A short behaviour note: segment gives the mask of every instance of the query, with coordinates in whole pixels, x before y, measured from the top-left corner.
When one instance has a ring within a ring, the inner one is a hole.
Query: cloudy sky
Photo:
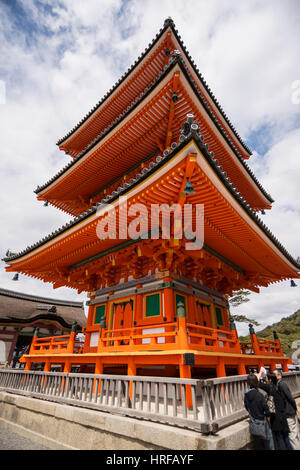
[[[68,162],[69,158],[57,149],[56,141],[67,133],[102,97],[143,51],[162,26],[166,17],[172,17],[186,46],[229,118],[254,153],[248,163],[264,187],[275,200],[272,210],[262,217],[265,223],[294,257],[300,256],[299,238],[300,230],[300,60],[300,1],[294,0],[121,0],[0,0],[0,127],[1,149],[0,167],[1,189],[0,193],[1,215],[1,258],[7,250],[19,251],[65,223],[70,217],[37,201],[33,192],[37,185],[45,182]],[[291,288],[289,282],[283,282],[251,295],[251,301],[235,311],[257,319],[264,326],[291,314],[300,307],[300,280],[297,288]],[[52,297],[79,300],[85,300],[85,296],[66,288],[53,290],[52,286],[21,276],[19,282],[12,282],[12,273],[6,273],[1,261],[0,287]],[[238,328],[240,333],[246,333],[248,329],[246,325]]]

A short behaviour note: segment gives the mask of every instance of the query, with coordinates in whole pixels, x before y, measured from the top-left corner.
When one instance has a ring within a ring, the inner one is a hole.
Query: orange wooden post
[[[180,350],[186,350],[191,349],[188,340],[188,335],[186,325],[186,314],[185,310],[179,303],[176,307],[176,314],[178,322],[178,335],[176,341]],[[185,365],[181,363],[179,366],[180,378],[191,378],[191,366]],[[191,408],[193,403],[192,400],[192,395],[191,386],[185,386],[186,394],[186,398],[187,408]],[[183,356],[182,359],[183,361]]]
[[[218,359],[217,368],[216,366],[217,377],[226,377],[226,372],[224,360],[220,357]]]
[[[264,367],[264,363],[261,359],[257,361],[257,365],[258,371],[256,372],[259,372],[262,366],[263,367]]]
[[[180,378],[187,378],[187,379],[191,378],[191,366],[184,365],[180,364],[179,366]],[[185,387],[186,391],[186,400],[187,408],[192,408],[193,405],[192,398],[191,386],[190,385],[186,385]],[[182,391],[181,394],[182,396]]]
[[[127,375],[130,376],[136,376],[136,365],[134,359],[134,357],[130,357],[128,360],[128,368]],[[132,398],[132,391],[133,383],[134,382],[130,381],[129,386],[129,397]]]
[[[50,359],[46,359],[44,364],[44,368],[43,371],[46,372],[50,372],[51,368],[51,364]],[[45,377],[47,376],[45,376],[41,378],[41,386],[44,387],[46,383],[47,378]]]
[[[101,374],[103,374],[104,365],[103,364],[101,361],[101,359],[96,359],[95,369],[95,373],[96,375]],[[101,388],[101,380],[99,380],[98,389],[97,391],[96,388],[96,379],[94,380],[93,389],[93,393],[99,393],[99,392]]]
[[[180,349],[189,349],[189,345],[188,340],[186,325],[186,318],[184,317],[179,317],[178,320],[178,324],[177,341],[176,339],[177,344]]]
[[[279,350],[279,351],[283,357],[284,355],[280,341],[276,331],[274,329],[273,334],[274,340],[276,344],[276,346]]]
[[[252,348],[253,348],[254,355],[259,355],[260,353],[259,345],[254,329],[252,324],[249,324],[249,328],[250,336],[252,344]]]
[[[191,295],[189,295],[187,300],[188,306],[188,311],[186,316],[188,321],[188,323],[194,323],[195,325],[196,319],[196,306],[195,297]],[[192,286],[187,286],[190,288],[192,288]]]
[[[71,361],[67,359],[66,359],[64,363],[64,365],[63,372],[66,373],[70,373],[71,371]],[[64,389],[68,388],[67,387],[67,383],[69,379],[67,378],[66,377],[64,385]],[[63,382],[62,380],[62,384],[61,388],[63,388]]]
[[[174,301],[174,297],[172,288],[169,286],[171,281],[171,277],[167,277],[163,279],[164,281],[167,285],[165,289],[163,290],[164,300],[164,315],[167,319],[167,321],[169,321],[173,322],[174,320],[175,314]]]
[[[100,358],[98,358],[97,360],[96,358],[95,370],[95,374],[103,374],[103,369],[104,367],[103,363],[102,363]]]
[[[45,362],[43,371],[46,372],[50,372],[51,368],[50,358],[49,360],[48,358]]]
[[[241,348],[241,347],[238,335],[234,321],[231,318],[227,321],[229,321],[229,326],[232,333],[233,334],[236,341],[235,348],[234,346],[234,351],[240,354],[242,353]],[[239,374],[242,375],[244,374]]]
[[[282,371],[285,372],[289,372],[288,366],[288,362],[286,361],[281,361],[282,363]]]
[[[76,333],[76,327],[77,323],[75,320],[72,325],[72,327],[69,340],[67,347],[67,353],[71,353],[72,354],[74,353],[74,349]]]
[[[238,374],[241,375],[246,375],[246,368],[244,363],[240,362],[239,364],[238,362]]]
[[[233,336],[234,341],[235,339],[234,349],[233,347],[234,352],[239,353],[237,354],[241,354],[241,346],[239,340],[238,334],[236,330],[232,330]]]
[[[141,294],[137,294],[136,296],[135,309],[134,316],[135,322],[139,323],[142,321],[143,317],[143,295]],[[142,284],[138,284],[137,286],[137,290],[138,289],[142,287]]]
[[[88,330],[93,324],[94,317],[95,307],[94,305],[89,305],[88,311],[88,315],[86,327],[85,341],[84,343],[83,352],[85,353],[89,347],[90,343],[90,338],[91,334]],[[95,296],[90,295],[90,299],[91,301],[94,300]]]
[[[39,328],[37,327],[36,327],[33,334],[33,338],[31,344],[29,352],[29,354],[34,354],[34,348],[36,341],[38,337]]]

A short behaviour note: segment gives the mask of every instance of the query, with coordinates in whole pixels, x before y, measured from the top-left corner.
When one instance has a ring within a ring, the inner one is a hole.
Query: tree
[[[229,304],[233,307],[237,307],[244,303],[248,302],[251,300],[247,297],[252,293],[250,291],[244,290],[239,290],[234,293],[232,297],[228,296],[228,300]],[[229,308],[229,315],[231,320],[235,322],[242,322],[251,323],[256,326],[257,326],[261,325],[255,320],[249,318],[244,315],[240,315],[232,314]]]

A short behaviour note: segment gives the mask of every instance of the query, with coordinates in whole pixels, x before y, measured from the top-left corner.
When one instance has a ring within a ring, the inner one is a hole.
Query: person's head
[[[254,388],[258,388],[258,379],[256,375],[252,373],[250,373],[247,378],[247,383],[250,389]]]
[[[271,384],[276,385],[277,383],[277,378],[275,374],[273,373],[267,373],[267,380],[269,384]]]
[[[273,372],[277,379],[277,381],[281,380],[282,378],[282,371],[279,369],[275,369]]]

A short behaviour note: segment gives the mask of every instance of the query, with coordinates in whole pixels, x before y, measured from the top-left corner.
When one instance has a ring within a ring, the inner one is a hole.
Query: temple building
[[[261,220],[260,214],[272,207],[273,199],[259,182],[247,164],[252,152],[244,143],[203,78],[184,45],[172,20],[168,18],[159,32],[144,52],[103,98],[57,145],[72,158],[61,171],[36,189],[37,199],[73,216],[70,222],[19,253],[8,253],[6,271],[22,273],[52,284],[54,288],[65,286],[87,294],[89,309],[84,342],[81,348],[76,347],[73,332],[61,343],[35,335],[29,353],[22,355],[28,371],[37,363],[42,363],[45,371],[49,371],[53,364],[61,364],[62,370],[68,372],[74,364],[88,365],[95,373],[110,373],[134,375],[156,375],[182,377],[224,376],[228,374],[244,374],[251,367],[282,365],[284,371],[290,361],[283,353],[276,333],[273,342],[258,338],[251,327],[251,343],[240,343],[235,327],[229,317],[228,297],[241,288],[259,292],[260,287],[299,277],[300,265],[287,251]],[[169,227],[163,211],[169,207]]]
[[[60,338],[63,336],[69,337],[72,327],[79,333],[86,324],[86,317],[84,311],[84,307],[82,303],[49,298],[27,294],[0,288],[0,363],[5,363],[14,367],[18,363],[18,359],[25,350],[28,350],[33,338],[34,332],[38,328],[40,337],[47,337],[54,335]]]

